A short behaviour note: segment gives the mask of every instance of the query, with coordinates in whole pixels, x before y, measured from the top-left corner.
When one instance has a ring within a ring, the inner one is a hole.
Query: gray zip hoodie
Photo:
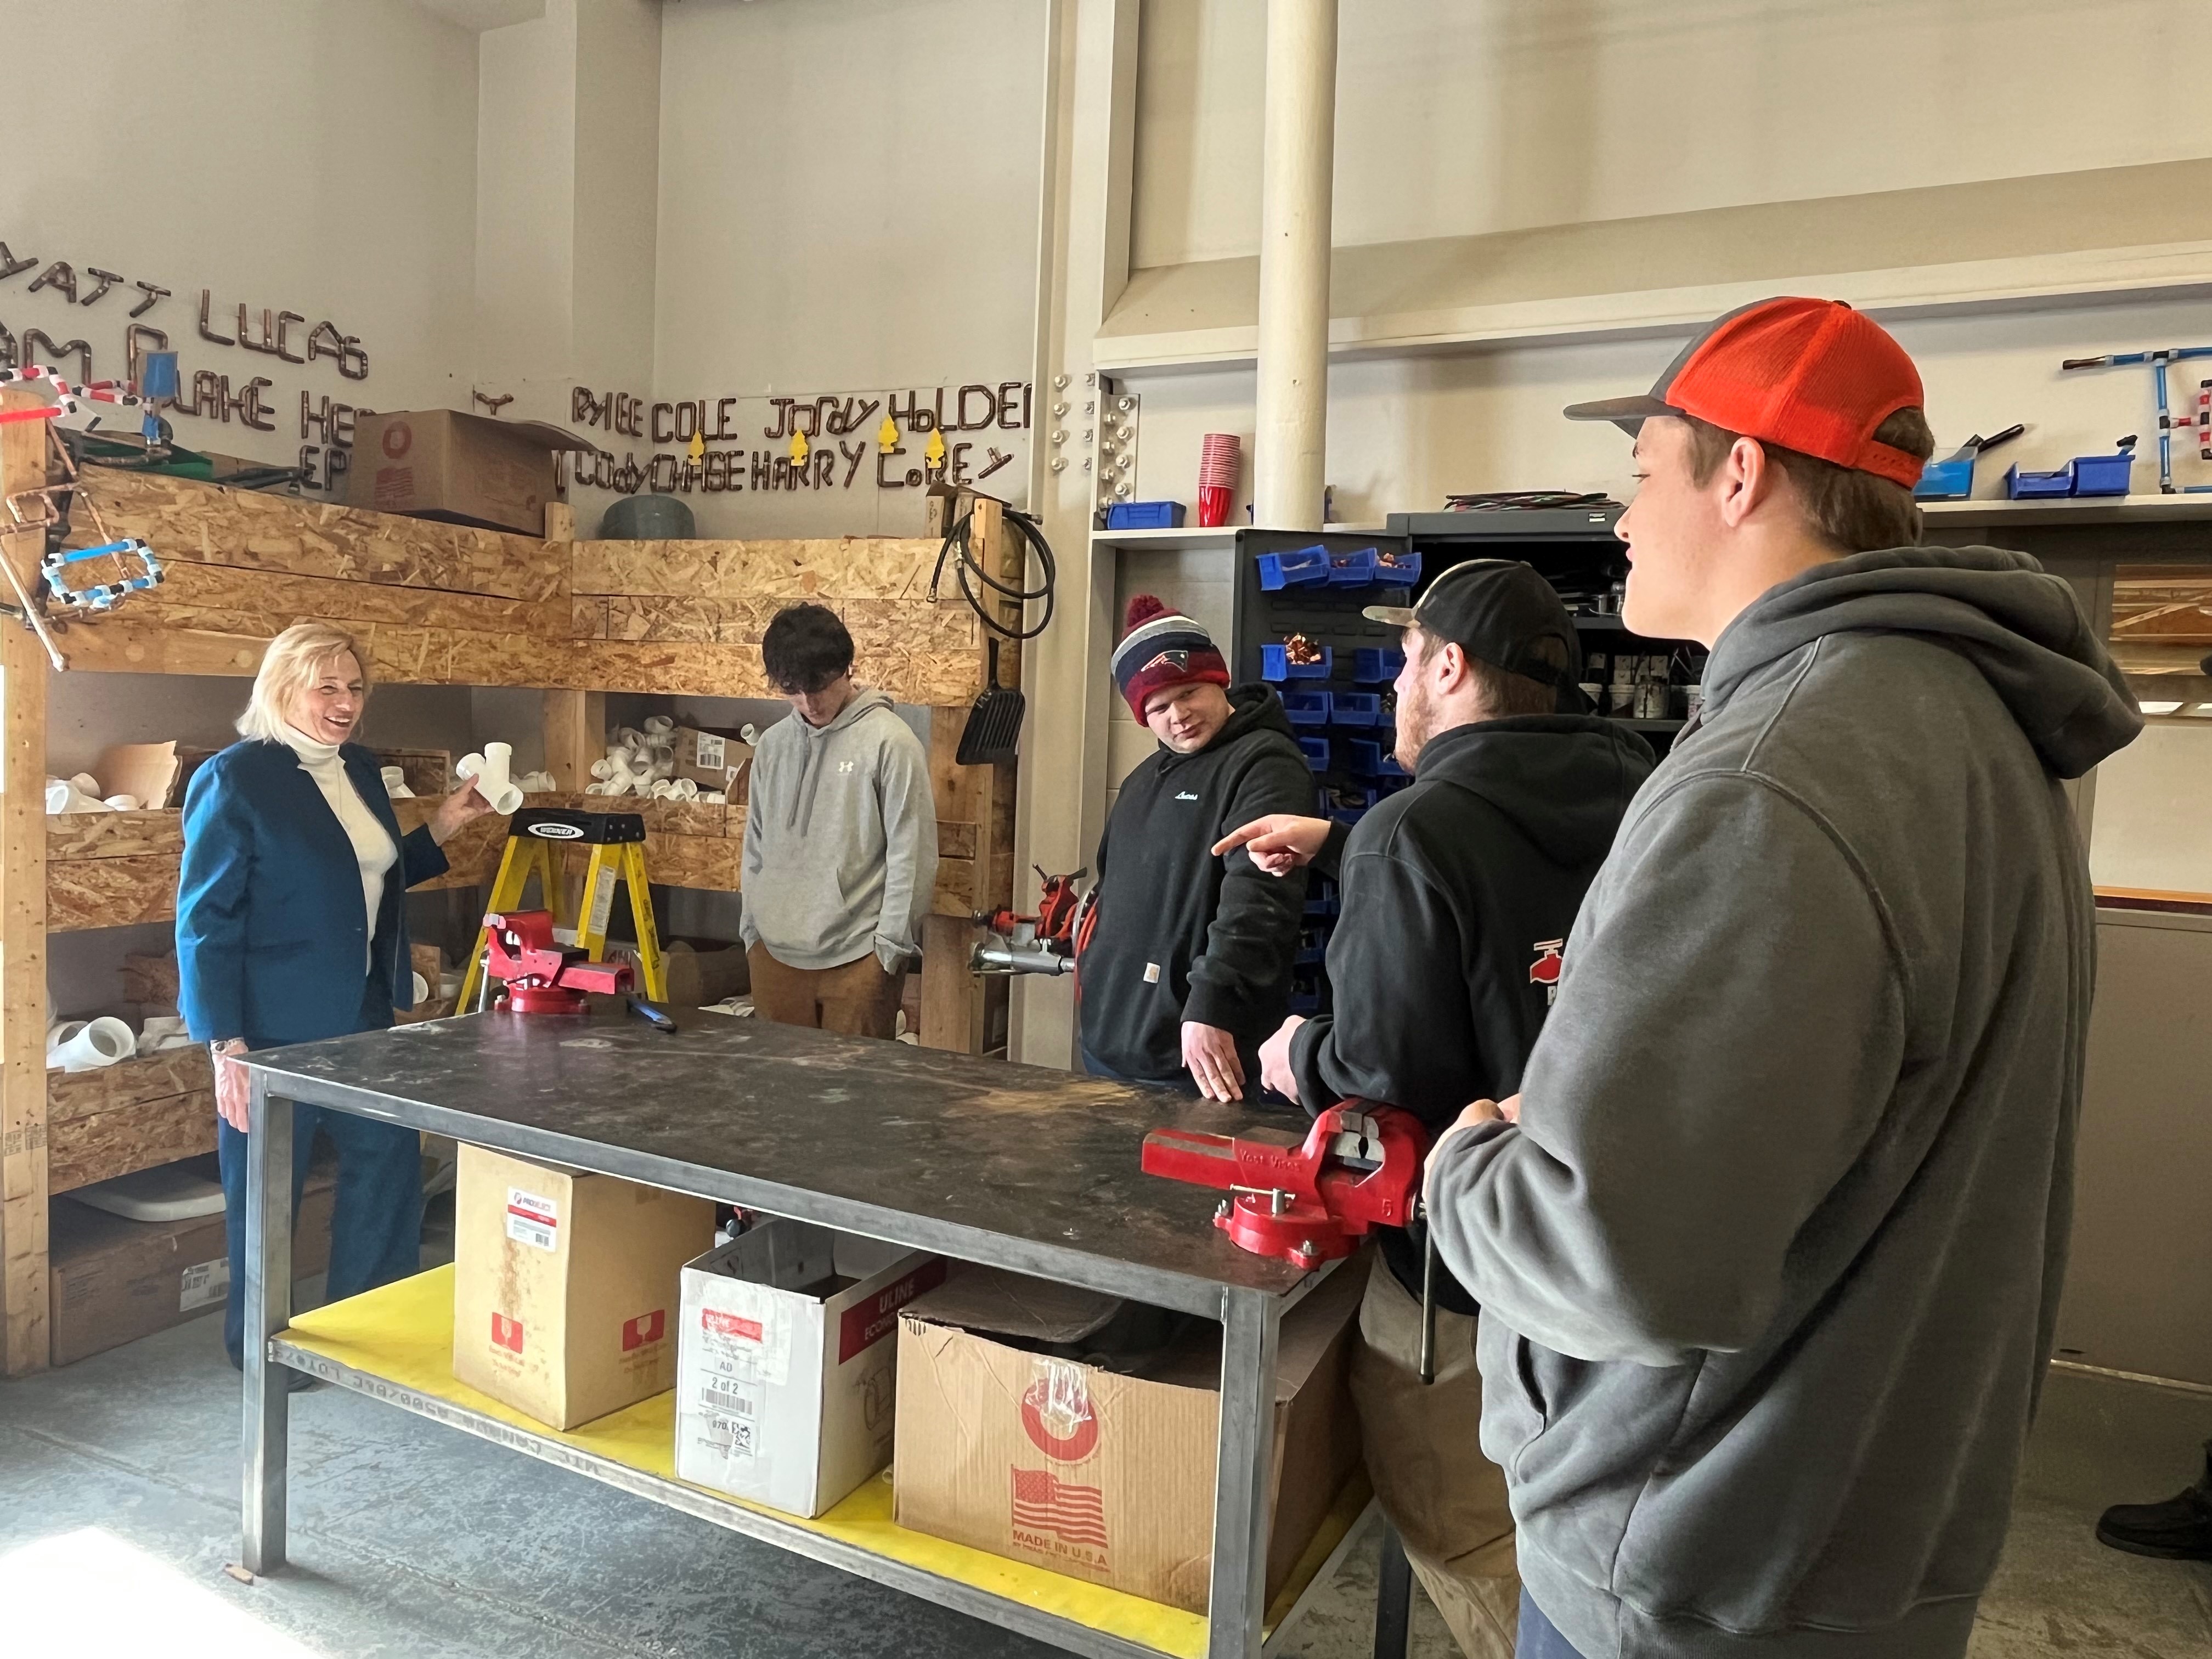
[[[1443,1260],[1482,1306],[1483,1449],[1508,1473],[1524,1583],[1585,1659],[1957,1659],[2005,1534],[2012,1486],[2050,1350],[2069,1231],[2075,1132],[2094,970],[2094,904],[2075,823],[2060,785],[2130,740],[2142,725],[2133,699],[2064,583],[2008,551],[1914,548],[1847,557],[1770,589],[1729,627],[1710,658],[1705,713],[1638,792],[1570,937],[1558,1001],[1524,1071],[1521,1121],[1464,1133],[1438,1154],[1433,1223]]]
[[[758,942],[787,967],[813,969],[845,965],[872,951],[888,971],[897,971],[918,954],[919,925],[933,902],[938,862],[935,809],[925,751],[884,692],[862,689],[828,726],[816,729],[795,714],[769,726],[757,746],[750,781],[744,854],[742,940],[748,947]]]

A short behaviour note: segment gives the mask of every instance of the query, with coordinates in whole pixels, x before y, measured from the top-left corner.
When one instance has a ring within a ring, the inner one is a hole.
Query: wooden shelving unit
[[[591,763],[605,751],[606,692],[769,696],[757,650],[761,628],[783,605],[806,598],[838,610],[856,638],[863,677],[902,702],[929,707],[941,861],[923,978],[923,1042],[981,1053],[1005,991],[967,971],[973,915],[1012,901],[1013,768],[959,767],[957,739],[989,671],[982,624],[948,582],[943,600],[929,599],[938,537],[755,542],[578,542],[566,507],[549,507],[544,538],[471,529],[174,479],[87,468],[83,481],[115,534],[145,537],[168,571],[163,586],[58,635],[70,671],[249,677],[272,635],[297,619],[333,621],[362,636],[381,683],[537,688],[548,766],[562,791],[535,803],[615,805],[646,816],[647,868],[657,884],[728,891],[740,888],[744,807],[582,797]],[[43,811],[49,661],[28,629],[0,618],[0,1375],[42,1369],[48,1361],[47,1200],[52,1194],[206,1150],[213,1145],[212,1077],[199,1050],[173,1050],[75,1078],[45,1072],[46,934],[172,919],[182,838],[179,810],[47,818]],[[42,424],[0,425],[0,495],[46,483]],[[504,821],[488,818],[448,845],[448,887],[489,881],[504,840]],[[996,501],[963,497],[976,556],[1001,577],[1019,573],[1022,547],[1005,533]],[[0,535],[0,553],[35,590],[43,532]],[[1001,648],[1000,683],[1019,684],[1019,647]],[[422,821],[434,801],[398,801],[403,828]],[[34,404],[28,393],[5,392],[0,407]]]

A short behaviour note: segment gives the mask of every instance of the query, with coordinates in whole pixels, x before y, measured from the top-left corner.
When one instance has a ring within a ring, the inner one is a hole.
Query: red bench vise
[[[1141,1149],[1141,1168],[1147,1173],[1231,1192],[1217,1211],[1214,1222],[1241,1248],[1309,1270],[1352,1253],[1372,1226],[1407,1226],[1416,1212],[1429,1134],[1420,1121],[1401,1109],[1354,1100],[1340,1103],[1316,1116],[1302,1142],[1287,1133],[1261,1129],[1237,1137],[1164,1127],[1147,1133]]]
[[[486,972],[506,987],[495,1006],[523,1014],[573,1014],[585,1012],[586,994],[624,994],[632,989],[631,969],[627,963],[592,962],[583,949],[562,945],[554,938],[552,914],[543,909],[485,915]]]

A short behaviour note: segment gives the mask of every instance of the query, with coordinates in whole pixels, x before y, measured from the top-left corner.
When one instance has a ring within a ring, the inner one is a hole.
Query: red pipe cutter
[[[584,1012],[586,993],[623,994],[632,988],[631,969],[627,963],[592,962],[583,949],[561,945],[553,936],[553,917],[548,910],[486,915],[484,921],[487,941],[486,973],[507,986],[498,1006],[522,1014],[572,1014]]]
[[[1231,1192],[1216,1212],[1215,1224],[1246,1251],[1279,1258],[1304,1270],[1352,1254],[1372,1226],[1407,1226],[1419,1202],[1428,1133],[1419,1120],[1400,1108],[1356,1100],[1340,1103],[1317,1115],[1303,1141],[1286,1133],[1260,1128],[1237,1137],[1163,1127],[1148,1133],[1142,1146],[1141,1168],[1148,1173]]]

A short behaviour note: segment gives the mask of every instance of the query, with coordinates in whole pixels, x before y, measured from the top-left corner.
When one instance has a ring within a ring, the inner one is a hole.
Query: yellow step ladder
[[[590,849],[575,928],[577,943],[592,962],[605,960],[607,929],[617,884],[627,884],[637,940],[643,995],[649,1001],[664,1002],[667,994],[666,970],[653,920],[644,854],[645,827],[641,814],[526,807],[512,816],[508,838],[487,905],[488,914],[500,915],[520,908],[528,879],[534,873],[540,882],[543,908],[552,913],[556,927],[568,924],[563,915],[565,891],[562,846],[586,846]],[[473,1009],[483,972],[488,932],[480,926],[457,1004],[461,1012]]]

